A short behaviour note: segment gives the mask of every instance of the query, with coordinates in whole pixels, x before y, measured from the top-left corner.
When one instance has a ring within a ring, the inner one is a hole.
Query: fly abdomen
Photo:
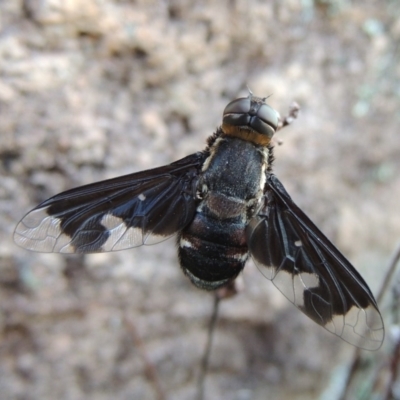
[[[240,217],[228,219],[216,219],[203,211],[199,211],[190,225],[182,231],[179,237],[179,257],[181,266],[185,274],[189,277],[193,284],[202,289],[213,290],[226,284],[237,277],[242,270],[248,258],[248,250],[244,234],[245,224]]]
[[[198,206],[192,223],[182,230],[178,240],[180,264],[184,272],[196,286],[203,289],[212,290],[225,285],[236,278],[243,268],[248,258],[248,250],[245,234],[245,228],[258,206],[264,184],[265,157],[263,152],[254,144],[235,137],[225,137],[216,140],[210,149],[210,156],[205,160],[197,187],[198,197],[202,200]]]

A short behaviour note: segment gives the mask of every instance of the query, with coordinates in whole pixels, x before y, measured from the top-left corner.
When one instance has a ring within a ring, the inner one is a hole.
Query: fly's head
[[[279,121],[279,114],[265,102],[265,98],[259,98],[254,96],[250,93],[248,97],[235,99],[227,105],[223,113],[223,118],[222,129],[225,135],[237,137],[262,146],[267,146],[271,140],[278,127]]]

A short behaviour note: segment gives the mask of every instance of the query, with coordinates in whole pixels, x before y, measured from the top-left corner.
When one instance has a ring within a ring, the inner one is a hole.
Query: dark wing
[[[261,272],[295,305],[310,318],[347,342],[365,349],[376,350],[381,346],[384,338],[383,322],[375,300],[368,286],[360,275],[349,262],[298,207],[292,200],[280,182],[273,174],[267,177],[265,204],[258,216],[252,219],[246,233],[250,252]]]
[[[15,242],[20,246],[30,250],[44,252],[81,253],[102,252],[120,250],[145,244],[152,244],[163,240],[184,228],[193,218],[197,206],[196,193],[197,177],[206,156],[201,152],[186,157],[169,165],[87,185],[63,192],[45,201],[27,214],[17,225],[14,235]]]

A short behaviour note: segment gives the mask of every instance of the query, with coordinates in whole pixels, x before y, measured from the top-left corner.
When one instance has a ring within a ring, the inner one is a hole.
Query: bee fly
[[[302,312],[329,331],[350,343],[365,349],[376,350],[381,346],[384,336],[383,322],[373,295],[364,280],[349,262],[297,206],[272,171],[273,154],[272,137],[282,124],[277,112],[262,99],[250,94],[245,98],[239,98],[229,103],[224,110],[222,125],[209,139],[205,150],[188,156],[169,165],[87,185],[63,192],[45,201],[28,213],[16,227],[14,238],[18,245],[32,251],[70,253],[90,253],[115,251],[159,242],[177,233],[179,261],[183,271],[194,285],[202,289],[213,290],[230,284],[242,270],[250,255],[262,273]]]

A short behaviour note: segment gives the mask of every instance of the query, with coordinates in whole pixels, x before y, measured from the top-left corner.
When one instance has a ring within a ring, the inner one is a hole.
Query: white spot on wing
[[[112,240],[114,236],[114,231],[105,244],[114,242],[113,246],[112,246],[111,250],[115,251],[129,248],[139,246],[143,244],[143,234],[142,229],[138,228],[134,228],[132,227],[128,228],[124,225],[117,229],[119,230],[115,232],[115,239],[117,240]]]
[[[277,273],[273,280],[273,282],[280,291],[293,303],[295,303],[295,294],[294,285],[292,277],[292,275],[283,270],[282,270],[278,273]]]
[[[285,297],[294,304],[299,307],[304,306],[304,291],[311,288],[319,286],[319,278],[317,274],[303,272],[301,273],[293,274],[284,269],[278,269],[274,267],[270,267],[260,264],[259,268],[264,276],[273,281],[274,285],[278,288]]]
[[[102,226],[111,231],[116,228],[118,228],[122,225],[125,226],[125,224],[122,218],[114,216],[115,215],[109,214],[105,214],[101,220],[100,222]]]
[[[128,228],[123,219],[109,214],[107,214],[102,217],[101,223],[109,232],[110,235],[105,243],[101,247],[102,251],[115,251],[140,246],[144,244],[147,245],[158,243],[168,238],[169,236],[155,235],[150,232],[144,235],[142,228],[134,227],[130,227]]]
[[[67,253],[73,253],[75,250],[73,246],[71,244],[71,239],[72,238],[67,235],[62,233],[57,240],[57,241],[54,247],[54,252]]]
[[[143,245],[143,236],[141,228],[128,228],[123,219],[119,217],[114,216],[110,214],[105,214],[102,219],[100,223],[108,230],[110,235],[106,242],[100,247],[104,251],[111,251],[120,250],[136,246]]]
[[[302,283],[302,286],[306,289],[317,287],[320,285],[319,278],[320,277],[316,274],[304,272],[297,275],[297,276]]]
[[[294,242],[295,246],[297,247],[301,247],[302,245],[302,244],[301,240],[298,240]]]
[[[293,286],[294,294],[295,302],[294,300],[295,305],[300,307],[304,305],[304,291],[311,288],[319,286],[319,279],[317,275],[309,273],[302,273],[293,275]]]
[[[146,197],[142,192],[138,197],[140,201],[144,201],[146,198]]]

